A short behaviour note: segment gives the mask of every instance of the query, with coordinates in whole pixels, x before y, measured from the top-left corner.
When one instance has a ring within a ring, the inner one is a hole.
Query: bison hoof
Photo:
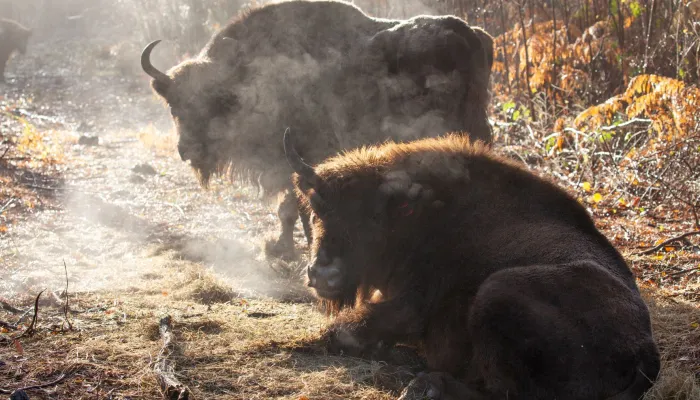
[[[265,243],[265,252],[266,256],[273,258],[278,258],[287,261],[293,261],[296,257],[294,246],[294,244],[285,243],[284,241],[276,240],[270,240]]]
[[[399,400],[433,400],[446,399],[443,395],[444,389],[444,384],[440,373],[420,373],[415,377],[401,393]]]

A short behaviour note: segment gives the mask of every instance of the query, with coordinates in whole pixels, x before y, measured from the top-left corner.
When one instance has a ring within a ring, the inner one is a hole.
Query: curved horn
[[[158,81],[165,82],[171,82],[171,78],[167,75],[156,68],[151,64],[150,57],[151,53],[153,49],[162,40],[155,40],[147,45],[143,50],[141,56],[141,66],[144,71],[147,74]]]
[[[313,186],[317,183],[319,179],[314,170],[311,166],[305,163],[297,152],[292,143],[292,139],[290,130],[288,127],[284,133],[284,137],[283,142],[285,155],[288,162],[292,169]]]

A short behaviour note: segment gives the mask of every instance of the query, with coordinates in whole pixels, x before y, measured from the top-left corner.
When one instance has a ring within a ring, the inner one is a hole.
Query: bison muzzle
[[[285,161],[280,135],[286,126],[305,134],[298,138],[297,149],[308,162],[315,163],[344,149],[381,142],[389,138],[399,142],[451,131],[462,131],[477,139],[491,141],[491,131],[487,115],[488,85],[493,57],[493,39],[480,28],[473,28],[455,16],[420,16],[406,20],[374,19],[349,3],[333,1],[289,1],[256,8],[246,13],[214,35],[199,55],[162,73],[150,63],[150,54],[159,41],[151,42],[142,53],[142,68],[152,79],[152,88],[166,100],[179,135],[178,151],[183,161],[189,161],[204,187],[217,174],[257,181],[268,194],[285,193],[277,211],[283,227],[279,239],[268,244],[269,254],[288,257],[294,251],[293,228],[299,215],[290,180],[292,171]],[[308,216],[301,215],[308,238]]]
[[[660,369],[659,353],[653,339],[648,310],[639,293],[633,275],[618,251],[597,229],[584,207],[560,188],[491,153],[484,145],[456,135],[423,139],[402,144],[390,143],[349,151],[311,167],[298,156],[288,131],[283,141],[289,163],[297,172],[292,176],[299,201],[312,217],[311,264],[308,269],[309,286],[339,314],[321,339],[329,349],[361,356],[371,355],[378,346],[404,341],[421,341],[430,373],[417,376],[405,391],[403,400],[427,393],[430,399],[637,399],[651,387]],[[369,297],[379,291],[379,301]]]

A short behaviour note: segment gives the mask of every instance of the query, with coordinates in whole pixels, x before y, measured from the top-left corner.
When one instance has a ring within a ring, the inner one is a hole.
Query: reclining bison
[[[313,241],[307,281],[319,297],[341,311],[322,339],[327,347],[357,355],[371,355],[379,345],[409,340],[422,342],[430,373],[417,376],[403,395],[407,400],[416,390],[434,399],[628,399],[637,399],[651,387],[660,369],[659,354],[652,335],[648,310],[639,293],[633,275],[620,254],[598,230],[584,208],[562,190],[507,161],[494,156],[482,144],[471,144],[467,138],[453,135],[359,149],[329,159],[314,168],[303,162],[286,133],[284,145],[300,202],[310,211]],[[376,289],[381,293],[381,300],[366,301]]]
[[[488,85],[493,54],[492,39],[488,34],[453,16],[437,17],[421,16],[406,20],[373,19],[351,4],[335,1],[289,1],[253,9],[214,35],[199,55],[172,68],[165,74],[151,65],[150,55],[158,40],[149,44],[142,53],[142,69],[153,78],[151,87],[168,102],[179,136],[178,150],[183,161],[189,161],[205,187],[213,174],[228,174],[258,181],[267,194],[285,193],[277,211],[282,225],[280,238],[267,244],[269,254],[293,255],[294,245],[292,232],[299,215],[290,180],[291,170],[285,161],[280,136],[286,126],[305,134],[298,138],[298,149],[308,161],[317,162],[344,149],[391,139],[401,141],[452,131],[466,131],[474,138],[490,142],[491,132],[487,117]],[[308,238],[307,218],[301,215]]]
[[[31,30],[12,20],[0,18],[0,82],[4,82],[5,80],[4,76],[6,65],[10,57],[15,50],[22,54],[26,53],[27,42],[32,33]]]

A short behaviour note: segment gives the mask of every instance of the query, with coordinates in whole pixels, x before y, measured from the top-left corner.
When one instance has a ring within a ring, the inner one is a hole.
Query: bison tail
[[[605,400],[639,400],[654,384],[660,370],[660,365],[659,354],[654,345],[650,351],[643,352],[642,356],[635,370],[635,375],[630,385],[623,391]]]

